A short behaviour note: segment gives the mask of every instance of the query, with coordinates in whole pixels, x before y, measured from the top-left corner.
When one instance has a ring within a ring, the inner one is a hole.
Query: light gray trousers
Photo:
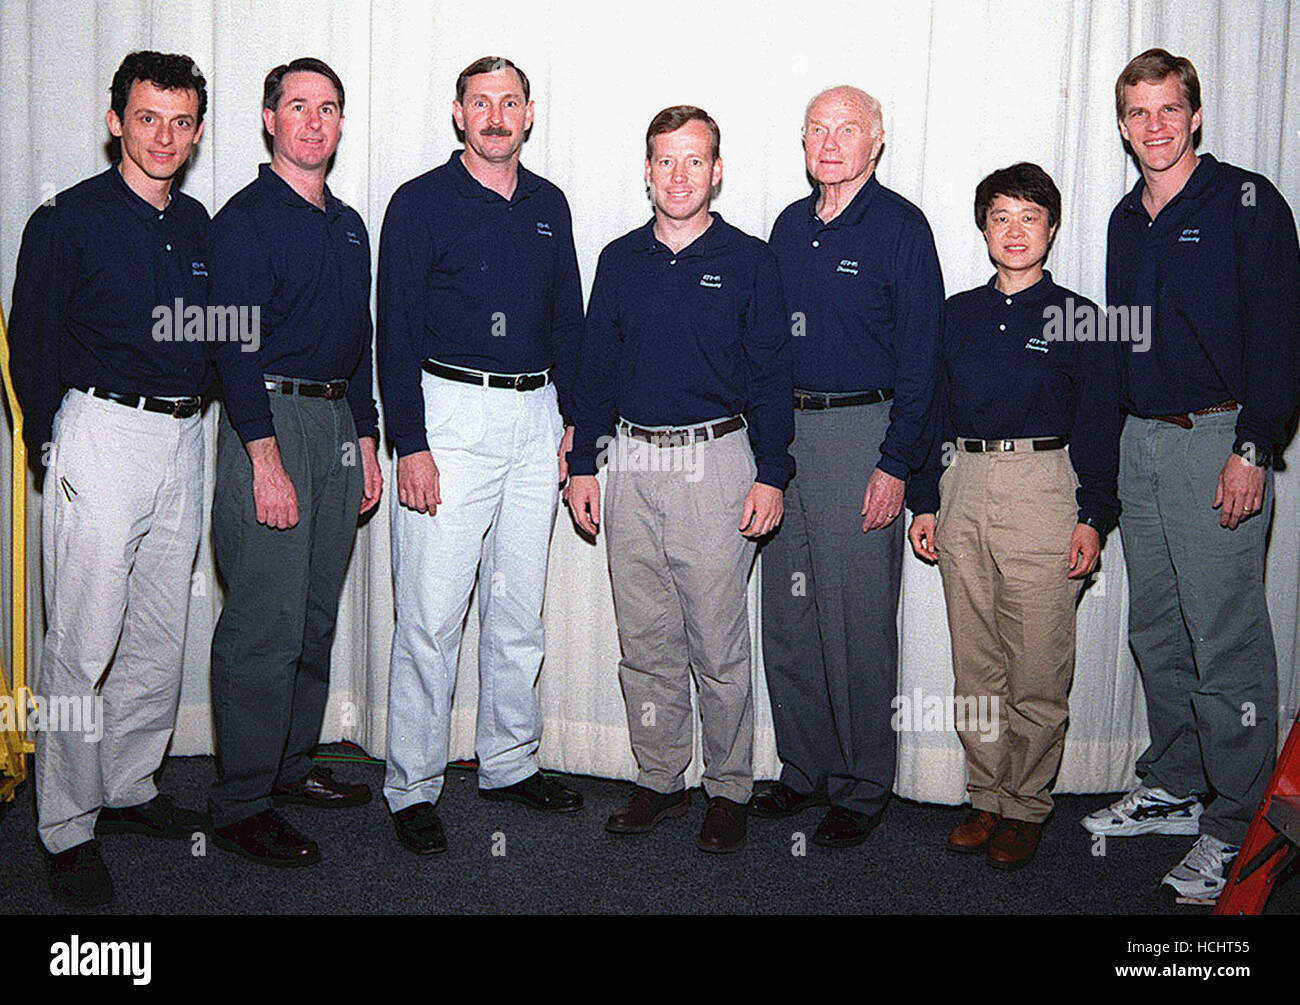
[[[1236,413],[1195,416],[1190,431],[1162,421],[1128,417],[1121,438],[1119,493],[1123,509],[1120,522],[1130,587],[1129,637],[1144,685],[1151,741],[1135,767],[1145,783],[1181,796],[1216,792],[1201,820],[1201,832],[1240,845],[1265,789],[1276,753],[1277,686],[1276,657],[1263,584],[1266,543],[1273,503],[1271,470],[1267,475],[1262,510],[1231,530],[1219,526],[1219,511],[1212,508],[1218,477],[1233,445]]]
[[[37,731],[35,776],[39,837],[52,854],[91,840],[100,808],[137,806],[158,794],[153,778],[171,738],[177,710],[190,582],[201,527],[204,450],[200,416],[183,419],[134,409],[72,390],[66,394],[53,425],[54,453],[45,477],[42,522],[42,555],[47,628],[36,692],[47,699],[103,699],[98,741],[86,730]]]

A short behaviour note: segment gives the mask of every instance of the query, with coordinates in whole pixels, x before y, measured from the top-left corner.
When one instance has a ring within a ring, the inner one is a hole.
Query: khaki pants
[[[1053,808],[1049,789],[1059,767],[1068,712],[1068,693],[1074,669],[1075,608],[1080,582],[1067,578],[1069,541],[1077,520],[1074,493],[1078,483],[1065,450],[1009,453],[959,453],[942,477],[936,535],[952,645],[958,712],[984,707],[992,714],[992,729],[958,716],[958,732],[967,756],[969,794],[974,808],[1016,819],[1042,823]]]
[[[664,794],[682,789],[693,749],[692,671],[699,685],[699,711],[703,724],[703,787],[707,795],[747,803],[752,791],[753,714],[746,586],[756,547],[737,530],[745,499],[757,472],[744,430],[714,440],[677,447],[660,447],[620,434],[609,470],[605,501],[608,553],[622,656],[619,673],[627,711],[631,744],[639,767],[638,784]]]

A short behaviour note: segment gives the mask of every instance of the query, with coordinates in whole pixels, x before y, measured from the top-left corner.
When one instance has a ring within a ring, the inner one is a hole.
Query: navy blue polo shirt
[[[931,230],[919,208],[880,184],[873,173],[844,210],[832,221],[824,224],[816,215],[818,190],[785,208],[773,227],[770,243],[779,261],[788,308],[792,315],[794,383],[799,390],[837,392],[894,389],[889,428],[881,448],[880,469],[902,480],[923,465],[927,454],[926,419],[932,403],[944,292],[942,276]]]
[[[1096,333],[1097,307],[1090,300],[1054,283],[1048,271],[1036,284],[1014,294],[1004,294],[995,287],[996,275],[985,285],[953,296],[946,301],[940,357],[938,406],[931,420],[932,447],[927,465],[908,485],[908,506],[916,513],[936,513],[939,501],[938,481],[943,469],[943,445],[956,437],[991,440],[1061,436],[1068,438],[1070,459],[1080,483],[1076,495],[1080,523],[1089,519],[1104,533],[1118,516],[1117,482],[1120,418],[1115,355],[1124,349],[1113,342],[1073,340]],[[1083,312],[1092,313],[1091,328],[1082,323]]]
[[[1251,442],[1276,452],[1285,445],[1298,397],[1296,346],[1300,335],[1300,260],[1294,216],[1284,199],[1266,178],[1203,155],[1181,191],[1152,220],[1142,204],[1143,179],[1121,200],[1109,218],[1106,297],[1111,305],[1152,308],[1149,351],[1121,353],[1121,391],[1124,408],[1138,416],[1189,413],[1233,398],[1242,405],[1236,425],[1236,448]]]
[[[209,351],[204,342],[179,340],[183,332],[164,319],[174,317],[176,301],[203,309],[207,305],[209,217],[202,204],[173,188],[168,206],[160,211],[129,188],[115,163],[109,169],[70,188],[36,210],[25,228],[18,259],[9,329],[11,376],[25,419],[25,439],[34,458],[50,437],[54,416],[67,388],[93,386],[124,393],[166,396],[192,396],[201,393],[209,379]]]
[[[790,349],[791,336],[776,259],[765,243],[738,230],[713,212],[711,225],[688,246],[675,253],[654,236],[654,220],[607,245],[601,254],[588,307],[587,326],[580,356],[574,440],[569,462],[571,475],[595,475],[600,438],[613,434],[618,416],[639,425],[683,427],[726,416],[745,414],[759,481],[783,490],[795,470],[788,449],[794,435]]]
[[[427,449],[421,364],[426,357],[460,367],[505,374],[551,371],[562,415],[571,423],[571,373],[583,326],[582,297],[569,205],[558,187],[520,166],[515,190],[508,200],[475,180],[462,164],[459,150],[443,165],[404,184],[393,195],[383,221],[379,259],[377,357],[387,425],[399,457]]]
[[[360,215],[326,190],[323,210],[301,196],[267,164],[260,165],[257,179],[231,197],[212,222],[211,295],[213,305],[260,308],[260,347],[256,352],[246,351],[238,340],[214,343],[214,356],[222,379],[224,408],[243,443],[276,434],[262,375],[274,374],[314,381],[349,380],[346,396],[359,437],[377,437],[377,413],[372,390],[372,324],[370,312],[370,250],[367,232]]]

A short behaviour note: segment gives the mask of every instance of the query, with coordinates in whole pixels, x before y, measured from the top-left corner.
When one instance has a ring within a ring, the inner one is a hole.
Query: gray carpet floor
[[[1176,905],[1159,879],[1184,854],[1192,839],[1177,837],[1110,839],[1100,855],[1077,820],[1114,796],[1061,796],[1034,863],[1017,873],[1001,873],[986,866],[981,857],[956,856],[944,848],[945,833],[960,819],[960,809],[893,800],[879,828],[864,845],[849,850],[822,850],[808,841],[823,811],[816,809],[786,820],[751,819],[747,848],[729,856],[705,855],[693,846],[705,805],[697,790],[689,816],[664,822],[649,836],[621,837],[604,833],[604,819],[627,798],[629,783],[587,778],[563,779],[586,795],[584,811],[564,816],[546,816],[515,804],[478,799],[475,772],[453,768],[438,807],[451,847],[444,856],[418,857],[399,847],[380,794],[382,765],[330,762],[339,778],[370,783],[376,797],[365,807],[331,812],[291,806],[281,811],[321,846],[323,861],[315,867],[285,870],[262,867],[217,849],[127,835],[106,837],[101,844],[118,892],[112,903],[93,912],[144,914],[668,913],[1071,914],[1206,915],[1209,908]],[[0,912],[7,914],[68,914],[48,893],[35,831],[30,781],[0,817]],[[201,808],[216,769],[212,757],[169,758],[161,786],[183,805]],[[1300,913],[1300,882],[1291,878],[1277,886],[1265,913]]]

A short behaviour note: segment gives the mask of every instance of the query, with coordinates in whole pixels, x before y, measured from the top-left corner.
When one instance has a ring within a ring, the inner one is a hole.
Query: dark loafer
[[[272,802],[278,806],[292,804],[324,808],[343,808],[364,805],[371,800],[371,791],[367,785],[342,782],[334,779],[331,768],[313,767],[304,778],[297,782],[286,785],[277,785],[272,791]]]
[[[422,801],[391,814],[398,840],[407,849],[418,854],[435,854],[445,852],[448,846],[441,822],[432,805]]]
[[[76,907],[90,907],[105,904],[113,897],[114,891],[111,877],[101,857],[98,842],[91,840],[59,853],[52,854],[46,851],[45,856],[49,888],[56,897]]]
[[[810,807],[825,805],[826,801],[825,795],[817,792],[804,794],[781,782],[776,782],[764,787],[761,791],[755,793],[749,803],[750,812],[761,818],[783,818],[792,816]]]
[[[317,845],[299,832],[283,817],[273,810],[267,810],[234,824],[215,828],[213,832],[214,842],[218,847],[260,864],[278,867],[299,867],[312,865],[320,861],[320,853]]]
[[[858,845],[866,841],[879,822],[880,815],[871,815],[833,806],[818,826],[812,837],[812,842],[822,847],[835,848],[844,848]]]
[[[947,848],[955,853],[970,854],[984,851],[1002,816],[987,811],[971,809],[961,823],[956,826],[950,833],[947,840]]]
[[[747,826],[747,806],[721,796],[710,799],[703,824],[697,840],[697,845],[701,850],[712,853],[728,853],[737,851],[745,846]]]
[[[95,832],[97,836],[128,833],[173,840],[189,840],[197,832],[207,832],[212,822],[207,814],[175,806],[169,796],[159,794],[148,802],[134,806],[122,808],[102,808],[96,821]]]
[[[1034,857],[1040,840],[1043,824],[1007,818],[1003,818],[999,823],[988,844],[986,860],[990,866],[1003,870],[1015,870],[1027,865]]]
[[[608,817],[605,827],[606,832],[617,834],[639,834],[648,832],[663,819],[681,816],[687,812],[690,804],[690,794],[684,790],[664,794],[636,785],[628,802]]]
[[[479,795],[485,799],[495,801],[513,801],[544,812],[561,813],[577,812],[584,806],[583,795],[538,771],[524,780],[507,787],[479,790]]]

